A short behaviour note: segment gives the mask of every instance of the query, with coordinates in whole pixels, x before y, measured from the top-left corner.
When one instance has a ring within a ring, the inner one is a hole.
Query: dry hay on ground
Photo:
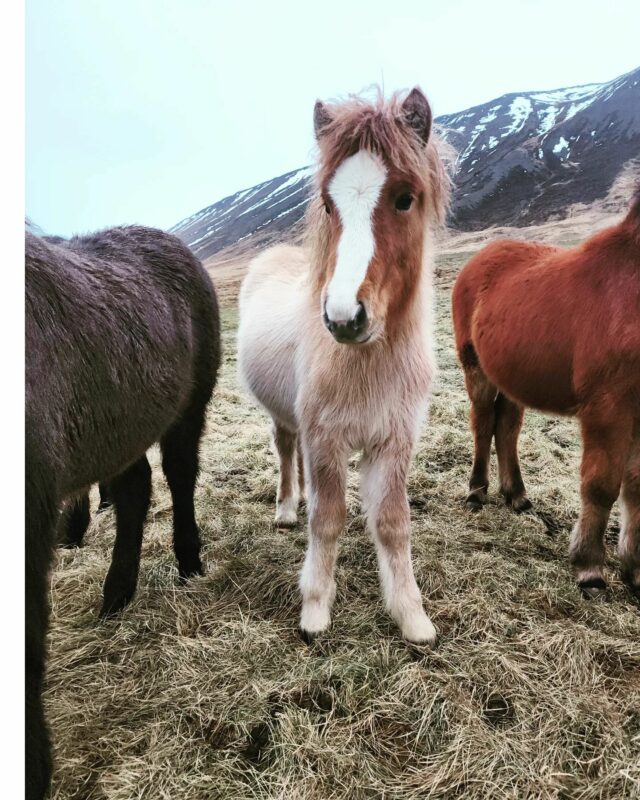
[[[349,523],[341,540],[333,628],[309,648],[296,634],[299,606],[296,581],[305,546],[304,524],[289,532],[273,529],[276,473],[266,418],[240,393],[235,374],[235,309],[231,291],[222,291],[226,363],[208,420],[197,499],[208,575],[179,588],[170,542],[171,510],[169,494],[155,459],[154,497],[146,531],[138,593],[130,607],[115,621],[97,622],[101,586],[109,564],[114,528],[112,511],[95,518],[82,551],[59,553],[52,581],[52,621],[46,706],[55,738],[56,764],[53,798],[90,800],[264,798],[329,800],[333,798],[559,798],[581,800],[640,797],[640,610],[618,580],[613,544],[617,512],[612,521],[609,545],[610,594],[605,602],[587,602],[573,585],[566,556],[568,535],[578,509],[579,442],[573,422],[528,414],[522,438],[522,465],[537,515],[516,516],[495,497],[480,515],[467,514],[463,504],[471,454],[463,379],[454,359],[448,293],[441,292],[438,311],[439,383],[409,481],[416,574],[428,611],[442,635],[435,651],[402,642],[381,603],[373,551],[359,515],[355,469],[349,484]]]

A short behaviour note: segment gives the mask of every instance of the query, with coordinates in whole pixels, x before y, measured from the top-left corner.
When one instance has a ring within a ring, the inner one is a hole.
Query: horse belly
[[[238,365],[240,378],[245,387],[276,421],[291,430],[296,430],[295,404],[297,392],[296,369],[297,347],[296,343],[300,333],[296,310],[299,304],[294,297],[280,298],[277,304],[268,297],[253,296],[242,309],[238,337]]]
[[[482,368],[489,379],[502,392],[521,404],[546,412],[564,414],[573,412],[577,403],[572,381],[573,371],[573,345],[568,331],[557,325],[557,318],[545,319],[534,313],[528,313],[524,304],[517,304],[509,309],[480,309],[474,320],[473,331],[473,342]],[[518,313],[514,315],[513,308],[518,308]]]

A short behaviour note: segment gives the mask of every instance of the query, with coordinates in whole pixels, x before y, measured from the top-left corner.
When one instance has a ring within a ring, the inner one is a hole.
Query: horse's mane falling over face
[[[335,104],[315,103],[314,123],[319,152],[315,194],[307,213],[307,231],[315,288],[320,296],[320,309],[326,325],[338,341],[352,343],[372,342],[384,335],[389,337],[400,323],[419,287],[429,232],[443,225],[448,209],[450,182],[443,158],[450,150],[433,132],[431,110],[424,94],[417,88],[408,93],[396,93],[386,102],[381,93],[372,102],[356,96]]]

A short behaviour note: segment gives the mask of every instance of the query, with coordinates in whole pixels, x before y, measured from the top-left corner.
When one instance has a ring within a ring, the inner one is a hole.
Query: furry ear
[[[426,97],[419,87],[414,87],[403,102],[401,108],[407,123],[419,136],[426,145],[430,135],[432,123],[432,114],[431,109]]]
[[[319,99],[315,104],[313,113],[314,131],[317,141],[321,138],[323,130],[331,121],[331,117],[327,108]]]

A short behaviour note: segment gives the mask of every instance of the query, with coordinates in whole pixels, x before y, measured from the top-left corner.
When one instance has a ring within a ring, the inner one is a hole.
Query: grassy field
[[[404,642],[382,607],[373,548],[364,531],[357,500],[356,457],[350,477],[348,524],[341,541],[332,629],[308,647],[297,635],[299,600],[296,582],[306,543],[304,520],[291,532],[273,528],[276,471],[266,419],[241,392],[236,381],[235,347],[237,269],[222,284],[225,360],[204,440],[197,503],[207,575],[180,587],[171,549],[171,501],[154,451],[154,496],[146,530],[138,595],[119,619],[100,624],[96,618],[115,531],[112,511],[95,517],[82,550],[59,552],[51,586],[52,620],[46,705],[55,740],[54,798],[196,800],[208,798],[357,799],[362,798],[640,798],[640,610],[619,581],[614,546],[618,517],[615,510],[609,532],[610,595],[602,602],[588,602],[574,586],[567,559],[568,535],[578,510],[579,440],[574,422],[527,415],[521,442],[523,472],[536,513],[516,516],[494,494],[482,513],[470,515],[463,504],[471,456],[467,400],[453,350],[447,285],[467,254],[461,248],[440,258],[437,332],[440,372],[429,421],[423,432],[408,485],[412,514],[414,563],[427,611],[442,635],[434,651]]]

